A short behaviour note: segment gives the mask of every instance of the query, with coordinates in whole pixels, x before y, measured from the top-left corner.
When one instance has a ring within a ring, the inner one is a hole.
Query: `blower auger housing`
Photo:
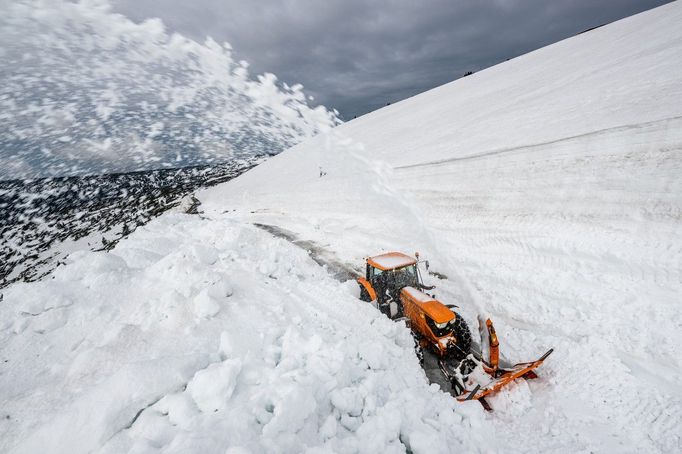
[[[437,356],[441,372],[451,384],[459,401],[478,399],[486,409],[491,410],[484,397],[520,377],[529,379],[538,377],[534,371],[552,352],[552,348],[536,361],[517,364],[506,368],[499,365],[499,342],[491,319],[479,320],[482,350],[487,350],[487,358],[483,358],[483,353],[472,350],[472,337],[467,323],[455,310],[456,306],[443,304],[426,291],[434,290],[434,286],[424,286],[418,265],[420,261],[418,253],[413,257],[400,252],[391,252],[367,258],[365,276],[358,279],[361,300],[375,304],[380,311],[393,320],[405,320],[410,328],[415,339],[418,356],[422,358],[423,348]],[[471,372],[479,366],[491,380],[484,383],[473,383],[468,378]],[[429,261],[424,261],[427,268]]]

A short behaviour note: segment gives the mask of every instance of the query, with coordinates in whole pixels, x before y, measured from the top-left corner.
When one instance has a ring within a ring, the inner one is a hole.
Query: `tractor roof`
[[[406,293],[408,297],[414,301],[435,323],[443,323],[448,322],[455,318],[455,314],[447,307],[440,302],[429,295],[413,287],[403,287],[402,291]]]
[[[367,259],[367,263],[374,267],[384,271],[391,270],[414,264],[418,261],[415,258],[400,252],[390,252],[384,254],[378,255]]]

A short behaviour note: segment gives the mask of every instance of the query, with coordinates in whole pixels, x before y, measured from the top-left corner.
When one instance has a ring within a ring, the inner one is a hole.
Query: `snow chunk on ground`
[[[200,410],[204,412],[216,412],[225,408],[232,394],[237,383],[237,378],[241,370],[241,361],[237,359],[211,364],[208,368],[198,371],[188,385],[187,390]]]

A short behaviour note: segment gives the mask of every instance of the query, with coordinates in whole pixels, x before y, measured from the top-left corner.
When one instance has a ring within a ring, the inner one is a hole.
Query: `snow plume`
[[[311,153],[310,159],[320,161],[320,169],[327,169],[331,172],[335,169],[344,169],[343,175],[337,175],[350,182],[346,182],[346,186],[352,186],[359,189],[364,202],[373,205],[376,215],[381,210],[388,210],[383,215],[386,219],[390,219],[387,230],[395,226],[395,219],[400,219],[403,224],[402,229],[411,232],[414,237],[421,239],[417,245],[421,248],[447,272],[450,279],[457,283],[459,294],[455,296],[461,301],[466,301],[475,309],[479,316],[488,317],[484,299],[457,271],[458,267],[449,252],[458,249],[431,226],[431,213],[420,206],[415,196],[395,184],[394,170],[390,163],[367,150],[363,144],[336,128],[321,136],[325,146],[316,148],[317,154]],[[416,244],[405,245],[407,251]]]
[[[3,162],[0,179],[99,173],[222,162],[236,156],[279,152],[338,123],[336,114],[322,107],[310,108],[300,85],[287,86],[270,73],[251,79],[246,62],[233,60],[229,43],[220,44],[209,38],[202,45],[178,34],[167,34],[161,20],[153,19],[137,24],[121,15],[112,13],[108,1],[20,0],[0,0],[3,13],[0,17],[0,56],[3,62],[0,72],[0,156]]]

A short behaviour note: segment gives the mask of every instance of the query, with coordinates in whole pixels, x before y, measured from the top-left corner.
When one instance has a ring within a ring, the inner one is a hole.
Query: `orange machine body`
[[[433,324],[445,324],[450,322],[456,318],[456,314],[439,301],[428,295],[412,287],[406,287],[401,290],[400,296],[403,307],[404,315],[409,319],[411,328],[426,341],[439,356],[443,356],[446,354],[448,345],[457,340],[451,331],[443,336],[438,336],[430,326],[429,321]]]

